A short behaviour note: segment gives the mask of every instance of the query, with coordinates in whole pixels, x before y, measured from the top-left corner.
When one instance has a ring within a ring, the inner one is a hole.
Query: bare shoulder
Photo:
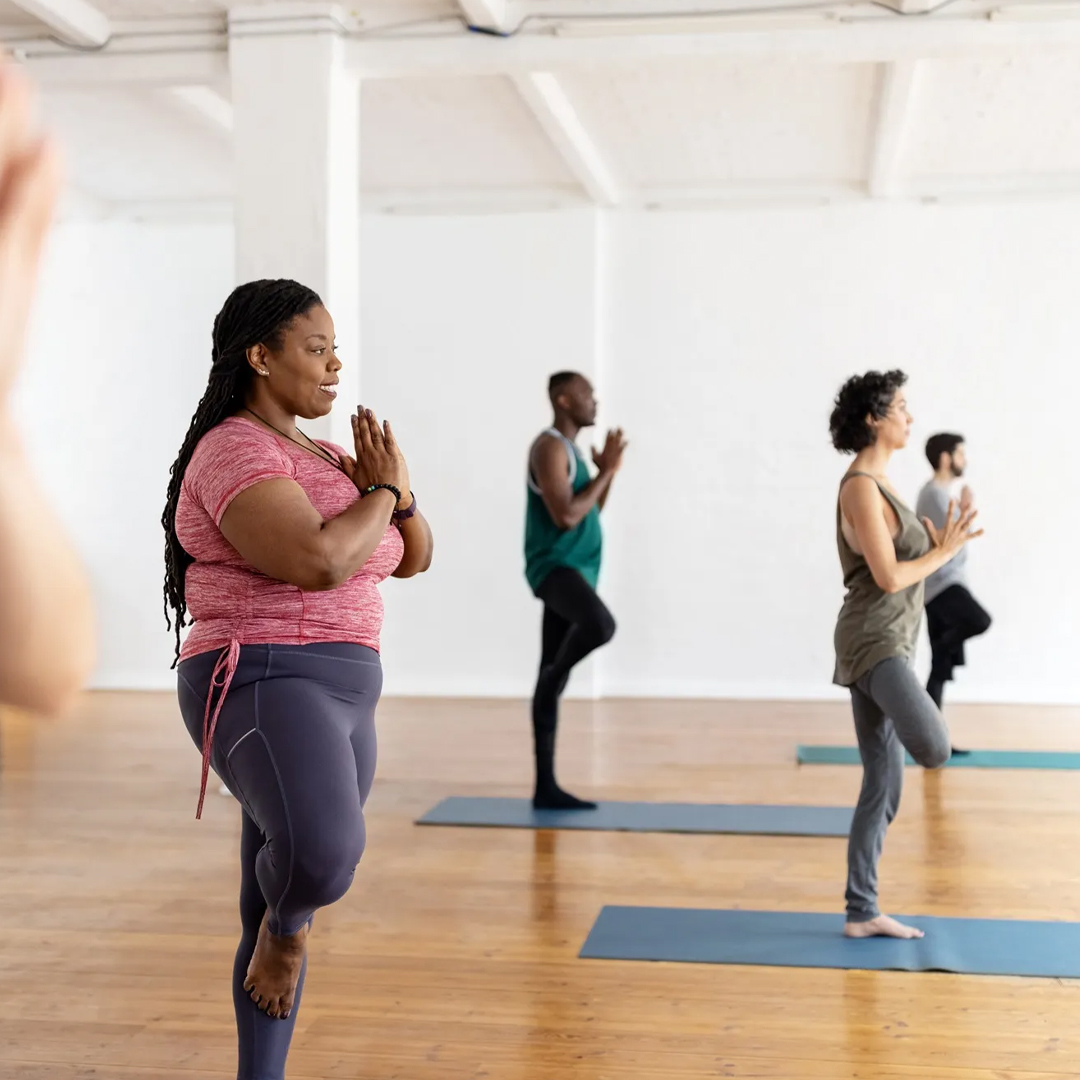
[[[853,526],[858,519],[865,521],[875,513],[884,515],[887,504],[876,480],[869,475],[857,473],[848,473],[843,480],[840,495],[840,504],[845,522]]]
[[[530,449],[530,460],[536,464],[553,459],[557,455],[565,455],[561,438],[549,431],[543,431],[534,441]]]
[[[877,481],[872,477],[866,474],[848,472],[841,481],[840,497],[842,504],[846,506],[865,505],[872,502],[880,501],[882,497]]]

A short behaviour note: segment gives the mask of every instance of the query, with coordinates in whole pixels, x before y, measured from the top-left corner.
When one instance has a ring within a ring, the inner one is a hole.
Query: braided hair
[[[194,561],[178,540],[175,525],[178,501],[185,472],[200,439],[243,405],[253,374],[246,355],[249,349],[261,343],[275,352],[283,346],[285,332],[294,320],[321,304],[320,297],[312,290],[290,279],[253,281],[235,289],[215,319],[213,328],[212,363],[208,384],[195,412],[177,458],[171,467],[166,506],[161,521],[166,535],[165,556],[164,606],[167,624],[176,634],[175,668],[180,652],[180,630],[187,622],[185,578],[187,568]]]

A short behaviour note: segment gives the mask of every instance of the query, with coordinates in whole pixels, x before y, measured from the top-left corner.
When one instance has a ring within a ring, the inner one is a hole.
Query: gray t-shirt
[[[932,480],[922,488],[918,497],[916,511],[920,519],[928,518],[939,531],[945,526],[949,502],[952,497],[949,489]],[[930,602],[953,585],[966,585],[966,574],[967,548],[965,545],[956,556],[941,569],[926,579],[925,588],[925,602]],[[958,504],[953,517],[959,517]]]

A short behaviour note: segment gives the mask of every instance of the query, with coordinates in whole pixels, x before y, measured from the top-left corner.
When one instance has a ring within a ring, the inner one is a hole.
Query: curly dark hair
[[[883,419],[887,414],[899,389],[907,382],[907,376],[902,370],[892,370],[884,373],[873,371],[848,379],[838,392],[830,419],[830,434],[834,448],[843,453],[855,454],[874,443],[876,436],[867,422],[868,417]]]
[[[174,668],[180,654],[180,632],[187,620],[185,577],[187,568],[193,561],[178,540],[175,527],[176,512],[184,473],[198,443],[205,434],[241,407],[253,374],[247,359],[247,349],[261,343],[273,350],[281,349],[286,330],[298,316],[304,315],[323,302],[312,289],[287,279],[253,281],[235,289],[215,319],[212,338],[212,363],[206,390],[196,410],[176,460],[171,467],[166,506],[161,520],[166,535],[164,596],[167,625],[176,632]]]

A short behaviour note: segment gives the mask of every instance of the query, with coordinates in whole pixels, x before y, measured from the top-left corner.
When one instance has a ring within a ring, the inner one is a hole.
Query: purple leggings
[[[240,915],[243,930],[232,973],[239,1042],[238,1080],[281,1080],[300,1002],[306,962],[289,1019],[271,1019],[252,1002],[242,987],[264,914],[269,910],[269,930],[290,936],[309,923],[317,909],[336,902],[348,890],[365,846],[364,806],[372,785],[376,761],[375,710],[383,684],[379,654],[358,644],[334,643],[303,645],[243,645],[237,668],[220,714],[212,748],[211,765],[242,805]],[[178,666],[178,699],[185,724],[200,752],[207,691],[219,652],[195,655]]]

